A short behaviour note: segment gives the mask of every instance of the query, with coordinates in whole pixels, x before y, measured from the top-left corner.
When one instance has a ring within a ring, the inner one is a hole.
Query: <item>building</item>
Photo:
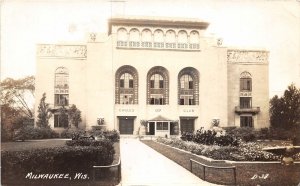
[[[232,126],[262,128],[269,126],[269,107],[268,52],[264,50],[249,50],[237,48],[228,48],[222,45],[221,41],[214,38],[205,37],[205,31],[209,24],[199,19],[194,19],[134,17],[113,17],[109,21],[107,34],[90,33],[86,43],[68,44],[37,44],[36,104],[41,99],[43,92],[47,94],[47,101],[53,109],[54,115],[50,120],[51,126],[57,130],[62,130],[65,124],[60,122],[59,115],[55,110],[63,105],[68,108],[73,103],[82,111],[82,119],[81,128],[88,129],[102,123],[106,128],[119,130],[121,134],[138,134],[142,122],[147,125],[147,134],[156,135],[176,135],[180,131],[194,131],[201,127],[210,128],[213,121],[218,122],[220,127],[228,127]]]

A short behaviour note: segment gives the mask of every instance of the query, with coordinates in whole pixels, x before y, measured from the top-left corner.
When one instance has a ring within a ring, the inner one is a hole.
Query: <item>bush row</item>
[[[241,141],[239,142],[239,146],[226,146],[210,145],[206,145],[200,144],[190,141],[185,141],[178,139],[174,139],[158,138],[157,141],[161,143],[185,150],[198,155],[202,155],[208,157],[219,160],[223,160],[244,161],[269,161],[280,160],[281,157],[272,154],[261,150],[261,148],[258,144],[254,143],[245,143]]]
[[[86,145],[82,146],[78,144],[69,146],[52,148],[37,149],[22,151],[1,151],[1,161],[2,167],[1,171],[3,183],[7,182],[11,177],[18,179],[25,179],[26,174],[32,172],[35,174],[44,174],[63,173],[74,174],[79,172],[84,173],[90,174],[90,171],[93,165],[108,165],[112,163],[115,152],[112,143],[107,140],[97,141],[97,143],[92,143],[92,145]]]
[[[59,134],[51,129],[52,128],[43,128],[28,126],[24,127],[23,127],[15,131],[13,137],[14,140],[21,140],[38,139],[43,139],[54,138],[58,138],[59,136]]]
[[[94,140],[88,139],[81,139],[77,140],[74,140],[66,141],[66,145],[69,146],[95,146],[93,147],[101,146],[111,150],[113,149],[113,142],[107,139]]]
[[[254,141],[260,139],[265,140],[263,139],[276,140],[292,140],[294,136],[295,137],[300,136],[300,129],[290,129],[290,130],[278,128],[272,128],[274,127],[268,128],[263,128],[259,130],[256,130],[252,128],[248,127],[241,127],[237,128],[233,127],[230,127],[225,129],[227,134],[230,135],[247,142],[250,141]]]
[[[71,138],[74,136],[84,136],[88,134],[101,139],[108,139],[112,141],[113,142],[118,142],[120,138],[118,131],[114,130],[91,130],[86,132],[85,130],[79,129],[65,129],[61,134],[61,138]]]
[[[200,128],[195,134],[187,132],[184,132],[181,137],[182,140],[191,141],[195,142],[200,144],[209,145],[229,146],[237,146],[238,144],[238,140],[234,137],[230,135],[219,133],[219,134],[216,132],[212,130],[203,130],[203,128]]]

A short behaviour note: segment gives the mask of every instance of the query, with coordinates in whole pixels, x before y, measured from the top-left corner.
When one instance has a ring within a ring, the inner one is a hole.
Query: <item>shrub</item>
[[[27,180],[24,179],[26,174],[32,172],[35,174],[67,173],[71,175],[79,172],[86,173],[90,173],[91,169],[93,165],[108,165],[112,163],[114,155],[114,149],[110,147],[100,144],[102,145],[88,146],[70,146],[51,148],[37,149],[22,151],[1,151],[1,161],[2,167],[1,171],[2,177],[2,183],[6,183],[10,181],[10,178],[13,178],[13,181],[20,181],[24,184]]]
[[[31,126],[27,126],[21,128],[16,131],[15,132],[13,138],[15,140],[21,140],[38,139],[44,139],[55,138],[59,137],[59,134],[52,130],[53,129],[47,128],[43,128],[37,127],[35,128]]]
[[[113,143],[113,142],[107,139],[94,140],[88,139],[81,139],[77,140],[74,140],[66,141],[66,145],[69,146],[90,146],[97,147],[99,146],[104,147],[110,150],[114,150]]]
[[[60,135],[61,138],[72,138],[74,135],[78,136],[76,135],[84,135],[85,133],[85,131],[81,129],[73,129],[70,128],[63,130],[61,134]]]
[[[237,128],[230,128],[226,129],[226,133],[231,136],[236,137],[234,138],[240,139],[246,142],[252,141],[256,140],[256,134],[257,134],[255,130],[253,128],[249,127],[241,127]]]
[[[98,130],[92,129],[94,130],[89,131],[90,134],[94,136],[99,138],[103,138],[111,140],[113,142],[118,142],[120,138],[120,136],[118,132],[119,131],[113,130]]]
[[[201,130],[197,130],[197,131],[195,134],[186,132],[182,134],[181,139],[185,141],[192,141],[200,144],[211,145],[227,146],[231,145],[232,146],[237,146],[238,144],[238,142],[236,138],[226,134],[218,134],[217,132],[210,130],[203,130],[203,128],[199,129]]]

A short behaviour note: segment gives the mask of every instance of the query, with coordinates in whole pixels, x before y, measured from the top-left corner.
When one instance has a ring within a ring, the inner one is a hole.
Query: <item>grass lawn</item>
[[[47,140],[34,140],[22,142],[2,142],[1,145],[1,151],[19,151],[35,149],[39,148],[41,149],[46,148],[50,148],[66,146],[65,144],[66,140],[60,139],[51,139]],[[98,180],[94,182],[92,179],[92,175],[89,175],[90,179],[88,180],[76,181],[78,182],[72,181],[64,181],[63,183],[60,181],[55,182],[51,181],[50,183],[44,182],[41,184],[46,185],[74,185],[78,186],[85,185],[114,185],[118,184],[117,180],[110,177],[108,179]],[[115,142],[114,145],[115,152],[114,159],[112,164],[114,164],[118,163],[120,156],[120,146],[119,142]],[[30,185],[39,185],[42,183],[40,182],[36,183],[34,182],[31,184],[30,182]],[[115,174],[116,170],[108,170],[111,174]],[[24,185],[20,183],[16,185]],[[80,163],[84,163],[82,162],[77,162]]]
[[[203,163],[207,165],[220,166],[236,166],[237,174],[237,185],[276,185],[280,186],[297,185],[300,183],[300,164],[296,164],[291,166],[284,166],[280,164],[276,163],[265,164],[257,163],[246,163],[238,162],[233,164],[229,164],[224,162],[220,163],[212,163],[192,154],[177,150],[168,146],[157,143],[153,141],[148,141],[144,140],[146,141],[141,141],[144,143],[165,156],[170,159],[187,169],[190,170],[190,159],[193,159],[199,162]],[[219,170],[207,168],[206,171],[206,175],[207,181],[214,183],[221,184],[226,184],[234,182],[232,169],[226,170]],[[193,165],[194,174],[202,178],[203,170],[201,166]],[[263,175],[266,177],[262,177]]]

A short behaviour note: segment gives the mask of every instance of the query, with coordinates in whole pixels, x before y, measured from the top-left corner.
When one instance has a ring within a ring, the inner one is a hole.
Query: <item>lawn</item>
[[[146,141],[141,141],[144,143],[165,156],[170,159],[187,169],[190,170],[190,159],[193,159],[207,165],[220,166],[236,166],[237,174],[237,185],[276,185],[280,186],[285,185],[298,185],[300,182],[300,164],[296,164],[291,166],[284,166],[278,163],[259,163],[251,162],[253,163],[238,162],[230,164],[223,162],[210,162],[198,156],[178,150],[168,146],[160,144],[156,142],[152,141],[148,141],[144,140]],[[206,175],[207,181],[214,183],[223,184],[233,183],[234,182],[232,170],[226,170],[206,169]],[[202,167],[194,165],[193,168],[195,174],[201,178],[203,173]]]
[[[65,144],[66,140],[58,139],[51,139],[47,140],[36,140],[21,142],[7,142],[1,143],[1,151],[22,151],[26,150],[39,149],[50,148],[66,146]],[[93,181],[92,179],[93,175],[87,175],[90,177],[88,180],[84,180],[76,181],[75,180],[69,181],[54,181],[56,182],[51,181],[51,183],[44,182],[41,184],[46,185],[98,185],[116,185],[118,182],[110,177],[108,179],[100,180]],[[114,159],[112,164],[114,164],[118,163],[120,155],[120,149],[119,142],[115,142],[114,145],[115,152]],[[36,183],[33,180],[32,184],[30,183],[28,184],[32,185],[39,185],[42,183],[40,182]],[[13,173],[9,180],[14,180],[15,175]],[[17,183],[18,186],[19,185],[24,185],[21,183]],[[83,159],[82,162],[77,162],[82,164],[84,160]],[[114,169],[113,172],[117,172]],[[108,171],[111,172],[113,171]]]

